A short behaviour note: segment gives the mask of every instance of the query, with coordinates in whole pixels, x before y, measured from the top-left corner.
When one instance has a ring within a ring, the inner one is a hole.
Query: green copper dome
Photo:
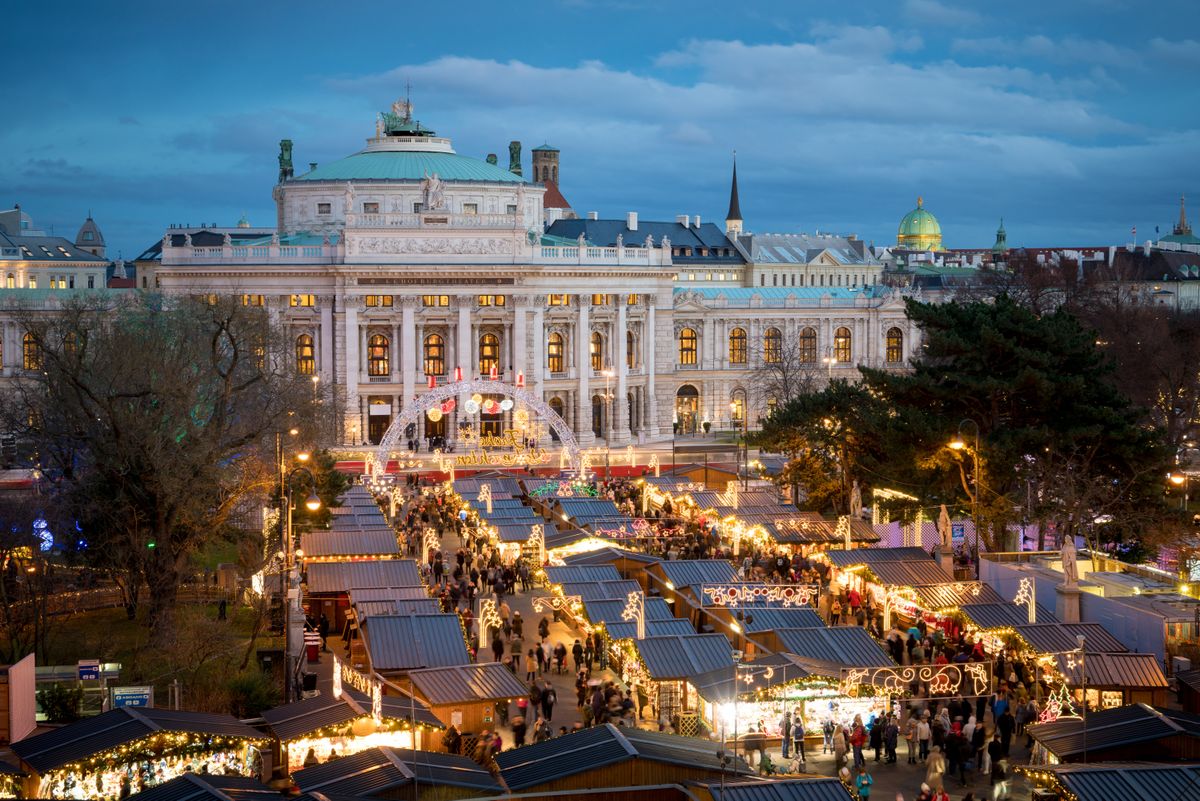
[[[918,197],[916,207],[903,217],[898,228],[897,247],[913,250],[942,250],[942,236],[940,225],[935,216],[923,208],[923,199]]]
[[[522,178],[496,165],[450,152],[435,152],[423,150],[381,150],[361,152],[321,166],[294,179],[298,181],[346,180],[417,181],[435,173],[444,181],[523,183]]]

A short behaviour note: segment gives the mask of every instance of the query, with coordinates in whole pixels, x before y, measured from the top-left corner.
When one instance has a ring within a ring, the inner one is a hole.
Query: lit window
[[[835,331],[834,338],[834,358],[837,363],[849,363],[851,360],[851,333],[849,329],[845,327],[840,327]]]
[[[885,343],[885,359],[887,363],[894,364],[900,363],[903,359],[903,335],[901,330],[897,327],[892,327],[887,331]]]
[[[547,357],[548,367],[551,373],[560,373],[564,372],[564,336],[560,333],[554,332],[549,335],[547,343]]]
[[[557,294],[549,295],[549,306],[570,306],[570,296],[565,294],[555,295]]]
[[[317,213],[320,215],[327,215],[331,214],[331,203],[325,202],[317,203]]]
[[[592,306],[604,306],[609,305],[612,296],[601,294],[592,294]]]
[[[449,295],[424,295],[422,298],[423,307],[449,307]]]
[[[599,371],[603,369],[603,340],[602,335],[598,332],[592,332],[590,339],[590,362],[592,371]]]
[[[378,334],[369,337],[368,345],[368,376],[389,376],[389,360],[390,350],[388,337]]]
[[[260,294],[256,295],[254,294],[242,294],[242,306],[253,306],[260,307],[264,305],[264,296]]]
[[[424,373],[428,376],[440,376],[445,374],[445,345],[443,337],[437,334],[432,334],[425,337],[424,344]]]
[[[806,327],[801,330],[798,339],[798,354],[800,363],[811,364],[816,363],[817,359],[817,333],[815,329],[811,327]]]
[[[8,274],[6,280],[6,288],[11,289],[15,288],[15,276],[12,274]]]
[[[462,210],[462,214],[472,216],[478,215],[478,203],[463,203]]]
[[[626,330],[626,356],[627,368],[632,369],[636,366],[637,358],[636,360],[635,338],[632,330]]]
[[[27,370],[37,370],[41,368],[42,360],[42,355],[40,346],[37,342],[33,334],[27,332],[23,338],[23,367]]]
[[[37,277],[31,275],[28,279],[28,288],[33,289],[37,289]]]
[[[479,341],[479,371],[481,375],[489,375],[493,367],[499,370],[500,339],[494,334],[488,333],[482,336]]]
[[[477,298],[479,306],[483,307],[490,306],[496,306],[500,307],[505,306],[506,299],[505,296],[489,295],[479,295]]]
[[[626,302],[628,306],[636,306],[639,301],[639,295],[635,294],[630,294],[627,298]]]
[[[290,296],[290,306],[295,307],[311,307],[315,306],[315,295],[311,294],[294,294]]]
[[[767,329],[764,334],[763,347],[763,358],[765,363],[770,364],[779,364],[782,360],[782,337],[781,332],[776,328],[772,327]]]
[[[297,372],[301,375],[313,375],[315,371],[315,364],[314,341],[313,337],[308,334],[303,334],[297,337],[295,344],[295,348]]]
[[[680,331],[678,342],[679,365],[696,365],[697,361],[697,335],[694,329],[690,328],[685,328]]]
[[[747,335],[745,330],[741,328],[734,328],[729,335],[729,360],[731,364],[746,364],[747,360]]]
[[[393,307],[393,296],[389,295],[369,295],[365,297],[365,305],[368,307]]]

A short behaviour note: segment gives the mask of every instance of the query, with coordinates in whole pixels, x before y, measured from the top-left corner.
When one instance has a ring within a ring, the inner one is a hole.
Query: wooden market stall
[[[292,778],[304,794],[301,798],[364,798],[391,799],[395,801],[454,801],[467,798],[495,797],[502,793],[502,788],[489,771],[465,756],[445,753],[382,747],[377,747],[349,756],[343,757],[299,771]]]
[[[501,663],[491,662],[410,671],[407,677],[417,697],[426,703],[443,727],[455,726],[466,738],[495,728],[495,710],[498,702],[506,704],[528,694],[529,689]]]
[[[1200,760],[1200,716],[1141,703],[1088,713],[1086,725],[1080,716],[1064,717],[1026,727],[1035,744],[1030,757],[1031,764],[1038,765],[1087,761],[1094,762],[1134,760],[1171,762]]]
[[[28,776],[23,797],[47,799],[94,798],[113,801],[140,789],[155,786],[188,772],[230,773],[257,778],[262,772],[261,749],[269,746],[269,737],[230,716],[164,709],[123,707],[11,744]]]
[[[416,561],[404,559],[380,559],[363,561],[322,562],[309,565],[305,572],[304,596],[311,615],[315,620],[323,613],[331,623],[331,630],[338,632],[345,631],[350,591],[358,589],[368,589],[414,587],[424,587]]]
[[[701,675],[720,669],[732,670],[734,663],[732,648],[727,638],[721,634],[687,634],[621,640],[622,653],[618,662],[623,680],[630,687],[640,686],[647,692],[649,701],[660,718],[672,721],[678,731],[688,734],[698,720],[699,699],[692,681]]]
[[[368,662],[368,673],[373,672],[390,679],[402,679],[408,672],[424,668],[445,667],[467,664],[471,659],[460,616],[452,612],[428,615],[386,615],[369,617],[359,622]]]
[[[1129,799],[1160,799],[1186,801],[1200,797],[1192,791],[1200,785],[1200,764],[1154,764],[1143,761],[1097,763],[1018,766],[1017,770],[1029,777],[1036,789],[1034,797],[1055,799],[1059,801],[1125,801]]]

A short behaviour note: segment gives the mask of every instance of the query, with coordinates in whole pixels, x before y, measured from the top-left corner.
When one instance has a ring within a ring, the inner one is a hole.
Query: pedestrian
[[[556,673],[561,675],[564,671],[567,652],[565,645],[560,641],[554,648],[555,667]]]
[[[497,635],[492,641],[491,648],[493,652],[495,662],[501,662],[505,648],[504,642]]]
[[[801,770],[806,770],[805,727],[805,722],[799,707],[797,707],[792,718],[792,737],[795,754],[800,766]]]
[[[519,639],[523,638],[523,621],[519,611],[513,611],[512,628],[513,637]]]
[[[327,642],[330,629],[330,622],[323,612],[320,616],[318,624],[318,630],[322,645],[322,652],[328,652]],[[222,600],[222,605],[225,603]],[[223,614],[221,619],[224,619]]]
[[[929,722],[929,715],[927,710],[917,724],[917,735],[919,746],[919,759],[921,763],[925,763],[930,753],[931,728]]]
[[[782,760],[788,760],[790,755],[791,735],[791,715],[789,710],[785,710],[779,724],[781,735],[781,756]]]
[[[907,750],[907,764],[916,764],[918,753],[918,721],[915,717],[910,715],[907,720],[906,725],[905,735]]]
[[[580,640],[579,639],[575,639],[571,652],[574,665],[574,670],[577,674],[581,668],[583,660],[584,650]]]
[[[992,790],[992,795],[993,801],[997,801],[1009,798],[1008,765],[1008,760],[1003,757],[993,763],[991,774]]]
[[[823,743],[822,754],[833,753],[833,740],[835,725],[832,718],[827,718],[822,725]]]
[[[840,600],[835,596],[830,607],[830,626],[838,626],[840,622],[842,607]]]
[[[1006,706],[996,722],[996,727],[1000,734],[1001,742],[1001,751],[1004,758],[1009,755],[1012,737],[1016,726],[1015,718],[1010,708]]]
[[[535,650],[530,648],[525,658],[526,678],[526,682],[532,682],[535,678],[540,668],[540,662],[535,655]]]
[[[867,772],[865,765],[861,765],[858,769],[858,774],[855,780],[855,784],[859,798],[863,801],[869,801],[873,779]]]
[[[993,736],[993,738],[987,747],[986,753],[987,757],[987,770],[990,776],[990,782],[994,785],[996,775],[996,766],[1000,763],[1003,758],[1002,744],[998,734]]]
[[[880,762],[883,748],[883,739],[884,729],[886,725],[886,718],[882,717],[877,717],[873,722],[870,728],[869,739],[869,746],[874,752],[874,762]]]
[[[939,746],[933,746],[929,755],[927,762],[926,783],[936,790],[940,790],[944,789],[943,778],[946,768],[945,760]]]
[[[888,716],[887,723],[883,735],[886,762],[894,765],[897,761],[897,745],[899,733],[899,728],[895,716]]]
[[[541,696],[542,717],[547,721],[551,721],[553,711],[557,698],[556,692],[548,680],[545,680]]]
[[[835,759],[835,773],[839,772],[845,765],[848,746],[845,730],[841,725],[836,725],[832,737],[832,748]]]
[[[854,764],[856,768],[865,764],[865,760],[863,756],[863,748],[867,742],[867,735],[860,716],[856,715],[853,722],[849,743],[853,750],[853,756]]]

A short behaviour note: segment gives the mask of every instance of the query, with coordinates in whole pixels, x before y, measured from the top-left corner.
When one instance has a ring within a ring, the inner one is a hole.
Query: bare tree
[[[759,409],[779,408],[802,396],[816,392],[825,385],[819,356],[814,342],[804,341],[799,330],[789,330],[783,326],[767,328],[765,334],[747,347],[752,376],[749,399]],[[769,331],[779,332],[778,338],[771,337]]]

